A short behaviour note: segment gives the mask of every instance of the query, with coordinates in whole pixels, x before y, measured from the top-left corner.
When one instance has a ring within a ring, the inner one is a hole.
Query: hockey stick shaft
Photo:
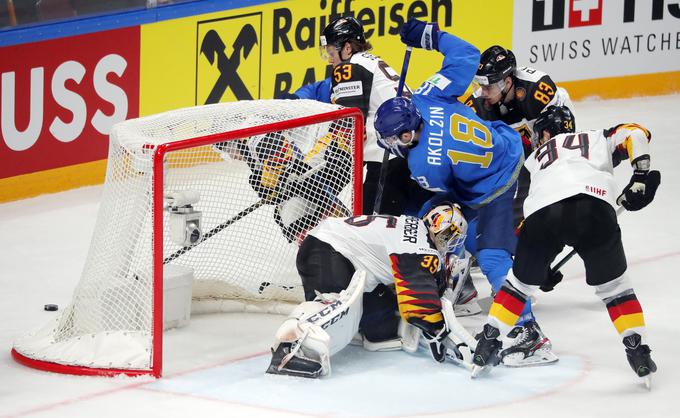
[[[163,264],[166,264],[174,260],[223,230],[227,227],[238,221],[256,210],[265,205],[270,203],[277,198],[280,192],[275,192],[266,198],[263,198],[241,211],[233,217],[216,226],[202,236],[201,239],[192,245],[182,247],[163,260]],[[300,180],[307,178],[320,170],[325,165],[325,161],[312,168],[303,174],[287,180],[289,181]]]
[[[269,202],[269,199],[262,199],[246,208],[228,220],[218,225],[202,236],[202,238],[194,244],[192,245],[181,248],[163,260],[163,264],[166,264],[174,260],[206,240],[210,238],[232,224],[243,218]]]
[[[389,149],[385,149],[383,156],[380,173],[373,210],[373,214],[379,214],[381,208],[383,192],[387,174],[387,168],[390,153]],[[407,72],[412,51],[412,47],[407,45],[405,54],[398,86],[397,89],[397,93],[396,97],[401,97],[403,94]]]
[[[560,269],[562,267],[576,254],[576,250],[572,249],[568,254],[553,267],[551,269],[551,275],[553,275],[557,273]],[[623,213],[626,209],[622,206],[620,206],[616,211],[617,218],[621,213]]]
[[[446,357],[455,363],[471,371],[473,366],[472,361],[472,353],[476,347],[476,341],[472,335],[460,324],[455,315],[452,302],[445,298],[441,298],[442,308],[442,313],[448,326],[450,331],[446,338],[448,340],[443,344],[447,348]],[[464,358],[459,358],[455,353],[459,353]],[[466,351],[465,355],[461,349]]]

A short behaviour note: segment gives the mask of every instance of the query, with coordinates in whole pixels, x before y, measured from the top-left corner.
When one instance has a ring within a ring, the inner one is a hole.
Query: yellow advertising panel
[[[140,116],[176,108],[225,101],[272,98],[284,92],[292,92],[305,84],[327,78],[331,69],[319,56],[319,35],[329,21],[342,15],[352,14],[363,23],[368,39],[373,46],[373,53],[381,57],[399,73],[401,69],[405,48],[399,39],[399,28],[411,16],[427,21],[438,21],[441,28],[468,40],[482,50],[494,44],[510,47],[512,43],[512,2],[491,0],[476,2],[445,0],[416,1],[322,0],[297,0],[277,2],[143,25],[141,39]],[[414,50],[408,72],[407,82],[413,89],[440,68],[443,56],[435,51]]]

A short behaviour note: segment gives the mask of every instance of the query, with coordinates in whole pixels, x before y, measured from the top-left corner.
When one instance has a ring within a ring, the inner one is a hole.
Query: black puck
[[[58,305],[54,304],[48,304],[44,305],[44,310],[47,311],[57,311],[58,309]]]

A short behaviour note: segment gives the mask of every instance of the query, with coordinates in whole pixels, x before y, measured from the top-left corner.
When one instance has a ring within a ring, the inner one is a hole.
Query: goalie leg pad
[[[362,312],[362,299],[365,283],[365,272],[361,270],[355,273],[347,289],[338,293],[318,294],[316,301],[304,302],[296,307],[289,317],[276,332],[277,347],[273,352],[272,366],[277,367],[278,374],[284,374],[305,375],[312,368],[309,362],[317,362],[322,370],[313,377],[330,374],[330,356],[336,353],[349,344],[358,330]],[[295,370],[295,366],[301,366],[302,370]],[[282,358],[275,366],[277,357]],[[296,358],[295,362],[291,364],[292,358]],[[288,373],[281,373],[287,369]]]
[[[410,324],[402,319],[399,324],[398,331],[398,338],[391,339],[377,342],[373,342],[363,337],[363,348],[369,351],[395,351],[402,350],[410,353],[414,353],[418,350],[419,342],[422,332],[419,328]]]

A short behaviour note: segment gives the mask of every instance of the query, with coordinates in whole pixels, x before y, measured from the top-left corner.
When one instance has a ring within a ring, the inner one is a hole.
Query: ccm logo
[[[315,323],[330,314],[334,312],[337,308],[341,306],[343,302],[339,300],[337,300],[323,309],[317,313],[309,317],[307,321],[311,323]],[[322,328],[325,329],[331,325],[339,321],[342,317],[346,316],[349,310],[349,307],[347,307],[339,313],[329,321],[321,325]]]
[[[22,151],[31,148],[39,138],[44,124],[45,106],[45,83],[49,82],[49,90],[55,103],[72,114],[71,120],[64,120],[57,115],[49,123],[49,132],[60,142],[70,142],[79,137],[85,128],[88,113],[87,104],[92,102],[92,98],[84,97],[66,87],[70,79],[80,86],[87,71],[86,67],[77,61],[69,60],[59,65],[54,71],[50,80],[45,80],[45,67],[35,67],[30,69],[30,85],[26,88],[21,86],[17,89],[15,72],[6,72],[1,75],[1,89],[2,93],[0,109],[1,117],[0,123],[4,141],[11,150]],[[99,98],[113,105],[113,113],[108,115],[98,108],[88,122],[101,134],[108,135],[113,124],[125,119],[128,112],[128,97],[123,89],[107,80],[107,76],[112,73],[121,78],[128,64],[122,56],[115,54],[110,54],[101,58],[95,66],[91,79],[94,92]],[[27,128],[20,131],[16,124],[15,113],[15,98],[17,94],[30,96],[30,114]]]

